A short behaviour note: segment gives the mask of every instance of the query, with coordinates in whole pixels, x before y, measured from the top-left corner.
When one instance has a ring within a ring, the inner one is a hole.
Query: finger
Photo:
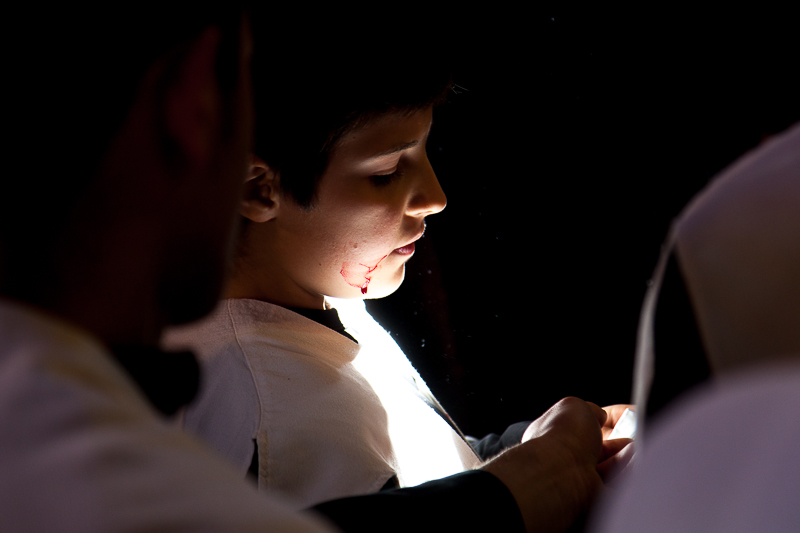
[[[635,445],[630,443],[620,451],[597,465],[597,472],[605,483],[610,483],[632,463],[635,453]]]
[[[599,463],[615,455],[627,446],[633,442],[633,440],[628,438],[621,438],[619,439],[603,440],[601,454],[599,461]]]
[[[596,418],[600,426],[602,427],[606,424],[608,417],[608,413],[603,409],[591,402],[585,402],[589,407],[592,412]]]
[[[609,416],[609,421],[605,422],[607,423],[601,427],[601,431],[603,436],[603,440],[609,439],[612,434],[617,426],[620,422],[619,419],[608,422],[611,420],[611,416]]]
[[[621,416],[622,416],[626,409],[630,409],[635,412],[635,406],[630,404],[616,404],[614,405],[606,406],[602,409],[607,413],[608,417],[604,426],[613,428],[618,422]]]
[[[522,443],[552,432],[581,440],[589,435],[600,437],[597,441],[598,446],[602,440],[602,431],[598,432],[607,417],[606,413],[598,405],[573,397],[566,397],[555,404],[542,415],[531,423],[525,431],[522,438]]]

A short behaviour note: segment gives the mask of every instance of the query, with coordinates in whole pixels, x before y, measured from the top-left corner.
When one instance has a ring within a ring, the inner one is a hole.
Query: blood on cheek
[[[372,272],[376,270],[380,264],[388,255],[386,255],[381,258],[372,266],[363,263],[347,261],[343,262],[342,268],[340,272],[347,284],[360,289],[362,294],[366,294],[371,278]]]

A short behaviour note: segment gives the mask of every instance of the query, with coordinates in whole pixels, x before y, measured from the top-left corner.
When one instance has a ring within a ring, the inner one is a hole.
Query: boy
[[[332,35],[301,33],[311,53],[297,55],[280,48],[287,40],[269,31],[256,29],[254,68],[257,131],[254,162],[240,211],[245,220],[226,297],[212,317],[200,325],[170,333],[167,343],[172,347],[191,347],[204,359],[207,381],[198,400],[183,416],[186,427],[200,434],[237,465],[257,477],[260,488],[291,495],[299,509],[332,498],[413,485],[476,467],[483,462],[438,404],[396,344],[366,313],[361,299],[387,296],[402,284],[404,268],[425,228],[425,218],[442,210],[447,202],[424,151],[434,108],[450,87],[447,70],[420,38],[413,48],[392,40],[373,47],[349,49],[339,33],[336,41],[348,54],[319,57],[316,52]],[[520,443],[528,424],[516,425],[504,442]],[[408,56],[401,69],[393,69],[386,59]],[[258,35],[270,35],[260,45]]]
[[[250,106],[246,64],[249,32],[243,32],[240,5],[161,4],[157,16],[145,6],[82,7],[12,8],[7,17],[16,23],[5,33],[9,92],[6,109],[8,177],[3,182],[0,215],[0,442],[0,528],[4,531],[329,531],[258,495],[201,444],[164,423],[164,418],[190,399],[196,386],[196,363],[185,354],[164,354],[155,348],[164,324],[188,321],[207,312],[216,298],[228,245],[234,201],[238,197],[250,142]],[[498,524],[504,513],[488,503],[492,486],[505,490],[531,530],[571,521],[597,488],[595,467],[603,412],[584,402],[570,401],[555,415],[541,419],[544,436],[515,449],[477,473],[388,494],[325,503],[325,513],[348,531],[372,531],[371,513],[395,517],[385,530],[407,530],[421,519],[439,524]],[[577,459],[566,472],[554,461],[522,469],[530,457],[561,456],[566,452]],[[448,513],[448,502],[474,502],[457,516]],[[587,480],[586,490],[570,491],[574,479]]]

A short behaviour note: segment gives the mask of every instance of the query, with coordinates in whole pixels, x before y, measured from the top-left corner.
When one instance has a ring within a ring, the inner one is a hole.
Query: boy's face
[[[393,293],[403,281],[405,264],[414,253],[414,242],[421,237],[425,227],[424,218],[445,208],[446,199],[426,155],[426,143],[432,120],[431,108],[406,116],[393,114],[380,117],[343,137],[332,152],[329,164],[319,182],[316,201],[309,211],[284,195],[281,199],[276,218],[271,222],[275,224],[271,260],[279,270],[272,273],[280,277],[271,281],[282,283],[283,294],[294,294],[290,302],[286,296],[279,298],[281,304],[308,307],[321,307],[324,296],[344,298],[378,298]]]

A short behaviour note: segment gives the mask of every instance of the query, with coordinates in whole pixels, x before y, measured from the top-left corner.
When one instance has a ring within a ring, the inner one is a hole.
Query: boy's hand
[[[603,480],[607,485],[615,479],[632,461],[635,451],[635,446],[631,438],[621,438],[609,439],[610,435],[622,416],[626,409],[635,410],[635,406],[626,404],[617,404],[602,408],[608,415],[606,420],[601,429],[603,436],[602,455],[597,468]]]

